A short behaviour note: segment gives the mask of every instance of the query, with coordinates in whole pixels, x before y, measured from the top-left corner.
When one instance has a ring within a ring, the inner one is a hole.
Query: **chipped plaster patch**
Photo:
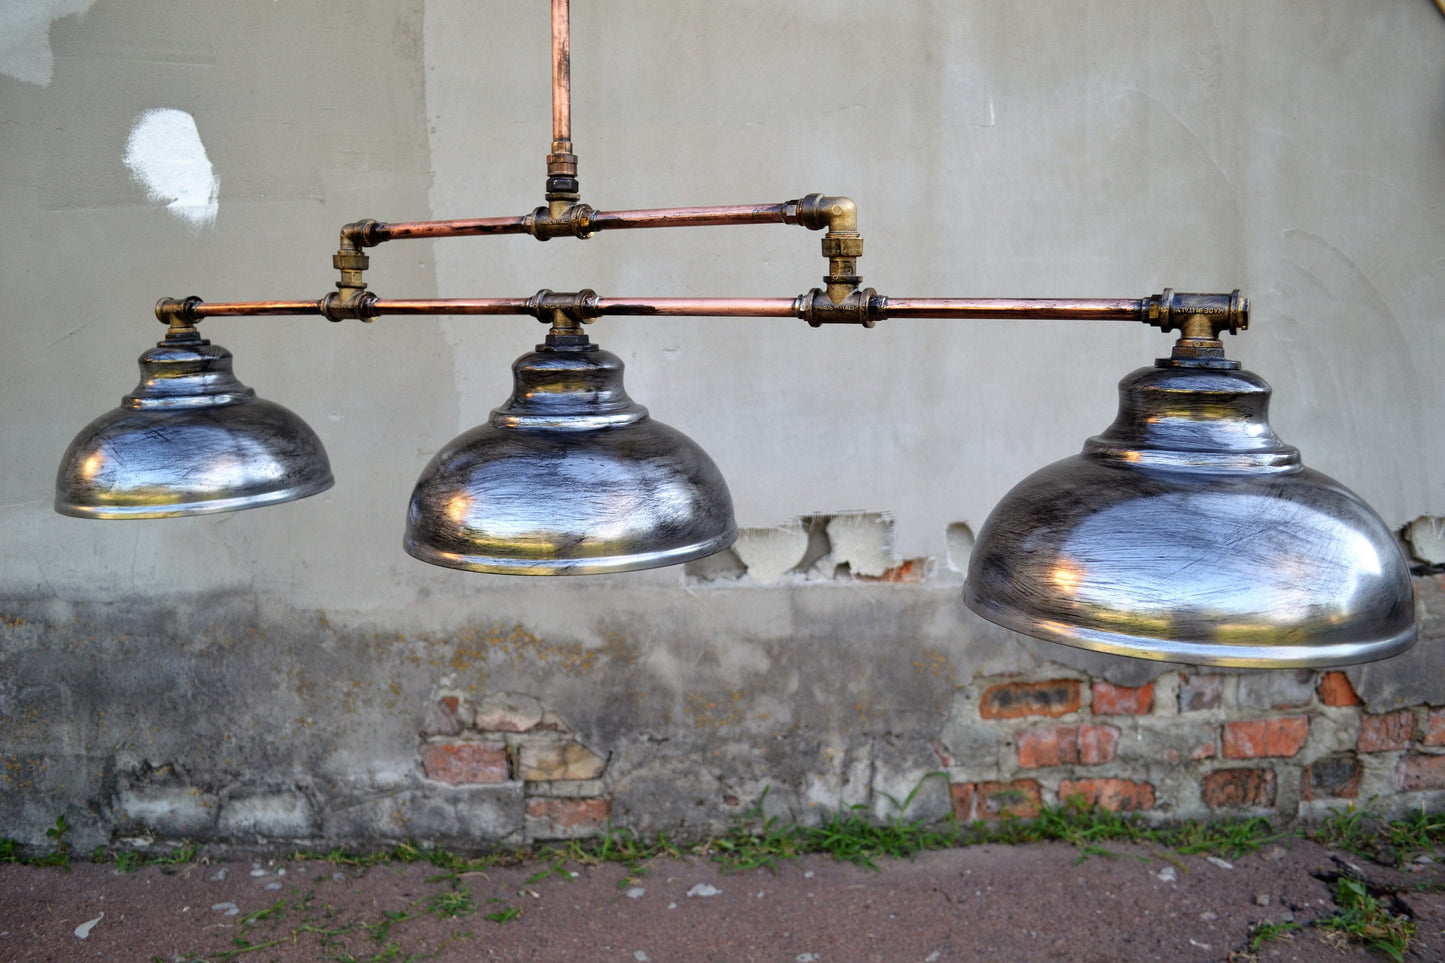
[[[975,541],[974,533],[966,523],[957,522],[948,525],[946,531],[947,563],[950,568],[959,573],[966,574]]]
[[[124,162],[135,181],[144,187],[150,200],[165,202],[168,210],[189,223],[194,230],[213,224],[218,211],[219,180],[208,157],[192,114],[176,109],[158,108],[147,111],[138,117],[128,138]]]
[[[877,577],[897,565],[899,561],[894,548],[894,519],[889,513],[847,512],[835,515],[828,520],[826,532],[831,548],[832,560],[835,565],[846,563],[854,575]]]
[[[1445,520],[1435,516],[1425,515],[1414,520],[1405,527],[1404,536],[1415,558],[1430,565],[1445,564]]]
[[[96,0],[6,0],[0,3],[0,72],[23,82],[48,87],[53,78],[53,56],[49,41],[50,27],[55,20],[74,15],[83,15]]]

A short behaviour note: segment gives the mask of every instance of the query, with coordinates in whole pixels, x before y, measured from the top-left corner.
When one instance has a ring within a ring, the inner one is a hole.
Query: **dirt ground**
[[[983,846],[927,853],[913,861],[885,860],[876,872],[815,855],[767,869],[724,872],[704,858],[656,860],[630,879],[621,864],[522,864],[454,877],[426,864],[381,864],[365,870],[318,861],[236,859],[145,867],[135,872],[79,861],[69,870],[0,864],[0,960],[7,961],[376,961],[430,960],[647,961],[785,961],[789,963],[1007,961],[1321,961],[1387,959],[1321,928],[1304,926],[1250,950],[1251,927],[1263,923],[1304,923],[1336,911],[1330,880],[1356,864],[1390,907],[1413,916],[1419,928],[1407,960],[1445,960],[1445,864],[1420,861],[1402,871],[1365,863],[1301,839],[1228,861],[1168,853],[1136,845],[1109,846],[1110,855],[1088,856],[1066,844]]]

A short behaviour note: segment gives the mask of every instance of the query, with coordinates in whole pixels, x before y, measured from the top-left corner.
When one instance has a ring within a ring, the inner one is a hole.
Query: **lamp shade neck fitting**
[[[488,422],[497,428],[534,429],[574,432],[598,430],[636,424],[648,418],[648,410],[628,397],[623,384],[623,362],[614,354],[588,344],[573,346],[539,345],[536,350],[517,359],[512,366],[513,390],[507,402],[492,412]]]
[[[1239,370],[1237,362],[1201,363],[1192,359],[1169,358],[1158,361],[1154,367],[1138,369],[1119,382],[1119,414],[1107,430],[1085,442],[1084,456],[1106,464],[1184,472],[1240,472],[1271,473],[1300,471],[1302,464],[1298,450],[1280,440],[1267,421],[1271,388],[1252,372]]]
[[[248,402],[256,398],[255,391],[239,381],[232,371],[233,357],[230,351],[205,339],[196,338],[167,338],[140,356],[141,381],[133,391],[122,398],[121,407],[136,410],[187,407],[207,407]]]

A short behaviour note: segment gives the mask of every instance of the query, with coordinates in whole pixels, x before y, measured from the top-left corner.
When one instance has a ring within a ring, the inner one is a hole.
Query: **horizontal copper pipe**
[[[596,212],[588,219],[593,230],[720,226],[772,223],[786,223],[787,203],[763,205],[745,205]]]
[[[528,233],[527,217],[522,216],[415,222],[378,223],[369,229],[370,244],[388,240],[490,235],[523,234]]]
[[[872,297],[876,318],[1113,320],[1140,321],[1148,299],[1028,299],[896,298]],[[800,298],[635,298],[597,297],[583,291],[589,316],[800,317]],[[383,299],[366,297],[362,316],[395,315],[514,315],[534,313],[536,298],[419,299]],[[189,298],[184,304],[184,315],[194,320],[218,316],[324,314],[326,300],[282,300],[243,302],[207,302]],[[180,308],[183,302],[166,300],[166,304]]]
[[[529,313],[529,298],[491,298],[487,299],[377,299],[369,305],[376,314],[385,315],[504,315]]]
[[[1018,299],[900,298],[886,297],[880,307],[884,318],[1015,319],[1106,320],[1138,321],[1145,302],[1137,299]]]
[[[268,315],[300,315],[321,313],[321,302],[317,300],[276,300],[272,301],[240,302],[197,302],[187,307],[186,312],[188,316],[197,319],[215,316]]]
[[[750,317],[797,317],[797,299],[785,298],[599,298],[594,302],[597,315],[651,316]]]

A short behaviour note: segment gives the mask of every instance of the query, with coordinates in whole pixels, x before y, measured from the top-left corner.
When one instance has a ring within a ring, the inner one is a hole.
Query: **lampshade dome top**
[[[1415,637],[1413,589],[1407,564],[1388,527],[1360,498],[1334,480],[1303,466],[1298,451],[1280,441],[1268,424],[1269,385],[1233,363],[1196,364],[1167,358],[1122,380],[1118,418],[1079,453],[1037,471],[1009,492],[985,522],[971,558],[964,600],[984,618],[1039,638],[1109,653],[1194,664],[1265,667],[1329,666],[1389,657],[1411,646]]]
[[[140,356],[141,379],[135,390],[123,397],[120,406],[94,420],[80,432],[65,452],[57,475],[55,509],[62,514],[100,519],[151,518],[229,511],[294,500],[326,490],[333,485],[328,458],[318,436],[299,417],[282,406],[260,399],[233,375],[231,352],[196,336],[169,337]]]
[[[506,574],[590,574],[636,570],[690,561],[725,549],[736,537],[730,494],[713,461],[689,437],[655,420],[623,390],[621,359],[592,345],[548,345],[521,357],[513,366],[513,394],[486,422],[453,440],[426,466],[411,498],[404,547],[414,557],[446,567]]]

